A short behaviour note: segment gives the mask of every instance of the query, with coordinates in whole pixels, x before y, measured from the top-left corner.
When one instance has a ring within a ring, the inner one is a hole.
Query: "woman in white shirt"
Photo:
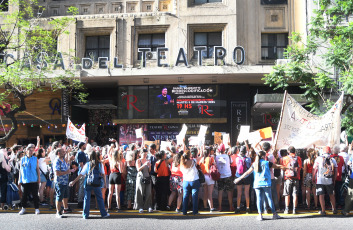
[[[180,164],[180,170],[182,171],[183,175],[183,215],[187,215],[187,210],[190,193],[192,194],[193,210],[193,214],[196,215],[198,214],[198,194],[200,186],[198,171],[196,167],[196,166],[202,158],[202,156],[201,156],[197,158],[191,159],[191,155],[190,151],[186,151],[181,157]]]
[[[43,198],[43,193],[46,186],[47,179],[48,173],[48,167],[47,169],[48,160],[46,160],[45,156],[45,152],[43,149],[39,149],[37,155],[40,172],[40,179],[39,196],[39,200],[42,205],[44,201]]]

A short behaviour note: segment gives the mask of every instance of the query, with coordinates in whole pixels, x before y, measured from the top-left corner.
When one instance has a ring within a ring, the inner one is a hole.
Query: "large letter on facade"
[[[244,63],[245,59],[245,51],[243,47],[239,46],[238,46],[234,49],[233,58],[234,62],[238,65],[242,65]],[[241,54],[240,61],[237,61],[238,57],[237,59],[237,52],[239,49]]]
[[[219,59],[223,61],[223,64],[225,64],[225,61],[223,60],[226,55],[226,49],[220,46],[215,46],[214,49],[214,65],[217,66],[218,64],[217,60]],[[222,53],[220,52],[221,50],[222,52]]]
[[[164,48],[165,47],[161,48],[157,48],[157,61],[158,67],[167,67],[170,65],[166,64],[162,64],[160,63],[163,56],[162,57],[161,52],[165,52],[168,51],[168,48]]]
[[[82,58],[82,68],[84,69],[88,69],[92,68],[93,64],[93,63],[92,59],[88,58]]]
[[[185,66],[188,66],[188,64],[184,49],[182,48],[180,48],[177,59],[175,66],[177,66],[181,63],[184,63]],[[181,58],[182,56],[182,60]]]
[[[138,52],[140,53],[141,51],[142,55],[142,61],[143,65],[141,66],[146,67],[146,52],[150,52],[152,50],[149,48],[138,48]]]
[[[207,51],[207,47],[205,46],[196,46],[198,47],[194,47],[194,51],[197,51],[198,53],[198,62],[199,66],[202,66],[202,51]]]
[[[64,62],[63,60],[62,53],[60,52],[58,52],[55,58],[54,66],[53,68],[55,71],[56,67],[61,67],[64,71],[65,69]]]

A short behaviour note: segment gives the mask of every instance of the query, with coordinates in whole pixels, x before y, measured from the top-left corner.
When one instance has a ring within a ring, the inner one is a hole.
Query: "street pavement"
[[[86,220],[82,218],[82,210],[76,209],[73,213],[67,214],[61,219],[55,218],[55,211],[44,208],[41,208],[41,214],[35,216],[33,208],[29,208],[26,215],[20,216],[17,214],[19,210],[0,211],[0,229],[12,230],[23,229],[61,229],[59,230],[74,229],[87,230],[92,229],[96,230],[101,229],[141,229],[145,230],[152,229],[162,230],[167,229],[176,229],[180,230],[193,229],[211,230],[226,229],[321,229],[339,230],[344,229],[353,229],[353,216],[351,213],[349,217],[344,217],[340,215],[333,215],[332,212],[327,212],[327,216],[323,217],[314,212],[303,211],[296,215],[288,214],[289,215],[279,214],[283,219],[276,220],[272,220],[272,214],[264,215],[264,220],[259,222],[256,218],[258,214],[235,214],[228,212],[211,213],[207,212],[200,212],[200,215],[193,216],[191,213],[185,216],[174,212],[163,212],[157,211],[153,213],[146,213],[140,214],[134,210],[126,210],[118,212],[111,212],[111,217],[102,219],[98,210],[91,209],[90,218]]]

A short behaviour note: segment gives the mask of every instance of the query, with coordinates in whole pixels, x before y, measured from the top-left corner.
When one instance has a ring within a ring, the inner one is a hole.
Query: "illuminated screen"
[[[220,113],[219,86],[215,85],[170,85],[166,86],[149,86],[149,97],[150,117],[157,118],[214,118],[219,117]]]

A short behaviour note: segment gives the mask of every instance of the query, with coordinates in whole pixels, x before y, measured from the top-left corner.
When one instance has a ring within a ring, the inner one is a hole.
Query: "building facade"
[[[280,111],[281,97],[263,84],[263,76],[270,72],[276,61],[285,61],[284,48],[290,43],[288,36],[294,31],[304,33],[306,28],[306,1],[284,0],[188,0],[184,1],[170,0],[110,0],[106,1],[88,0],[71,1],[61,0],[40,0],[39,4],[45,7],[44,11],[40,12],[45,20],[66,15],[68,8],[74,6],[79,10],[74,22],[69,28],[70,34],[61,37],[58,41],[58,50],[70,53],[79,61],[65,60],[65,68],[75,68],[78,76],[86,86],[90,94],[88,103],[84,105],[71,103],[71,117],[77,124],[86,123],[90,138],[97,139],[101,142],[106,142],[109,135],[119,135],[121,142],[134,141],[134,129],[143,126],[147,140],[153,141],[157,139],[163,140],[175,138],[185,122],[189,127],[188,135],[196,135],[201,123],[209,126],[206,143],[213,143],[212,132],[230,133],[233,145],[241,125],[250,125],[253,130],[270,126],[276,130]],[[290,93],[301,93],[295,89]]]

